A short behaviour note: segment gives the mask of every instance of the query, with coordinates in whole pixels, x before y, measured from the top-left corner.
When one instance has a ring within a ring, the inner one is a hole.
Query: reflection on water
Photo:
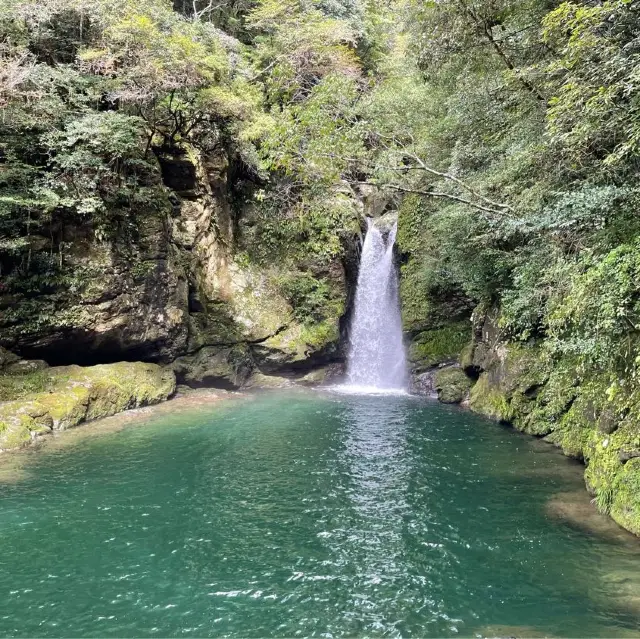
[[[412,397],[370,397],[291,392],[259,396],[235,403],[168,410],[102,437],[75,438],[70,446],[52,446],[22,459],[20,473],[0,486],[0,531],[3,541],[0,578],[0,634],[22,636],[417,636],[492,636],[503,631],[530,636],[626,636],[638,628],[639,544],[627,537],[625,542],[568,525],[549,508],[558,494],[579,488],[580,475],[562,458],[533,447],[532,441],[470,414]]]
[[[354,610],[365,607],[373,619],[364,627],[368,631],[384,631],[388,633],[397,630],[396,625],[402,622],[401,615],[392,620],[389,614],[394,604],[380,593],[385,591],[402,589],[406,575],[404,567],[405,548],[403,534],[404,520],[408,510],[406,495],[411,461],[407,452],[406,411],[397,401],[389,402],[380,398],[360,397],[354,399],[345,407],[343,417],[343,447],[338,458],[345,480],[345,496],[354,510],[353,523],[344,529],[335,550],[343,549],[344,558],[355,563],[355,568],[363,571],[358,576],[361,587],[350,593],[350,600]]]

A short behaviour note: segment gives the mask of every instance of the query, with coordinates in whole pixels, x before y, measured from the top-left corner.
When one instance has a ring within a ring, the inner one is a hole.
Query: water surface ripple
[[[96,438],[69,437],[23,458],[22,474],[0,486],[0,634],[7,636],[228,636],[232,637],[317,636],[474,636],[491,635],[631,636],[638,627],[640,556],[635,541],[594,537],[550,516],[544,506],[554,494],[581,487],[580,470],[552,450],[465,412],[409,397],[380,397],[294,392],[269,394],[223,405],[158,415],[141,424]]]

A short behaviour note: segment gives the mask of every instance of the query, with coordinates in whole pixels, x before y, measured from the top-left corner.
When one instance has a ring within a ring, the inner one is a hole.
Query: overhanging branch
[[[468,199],[448,193],[439,191],[425,190],[416,189],[396,184],[386,183],[382,185],[375,182],[365,181],[358,181],[356,184],[372,186],[381,189],[389,189],[403,193],[412,194],[440,199],[444,199],[463,204],[482,212],[496,217],[492,218],[504,218],[504,211],[479,204]]]

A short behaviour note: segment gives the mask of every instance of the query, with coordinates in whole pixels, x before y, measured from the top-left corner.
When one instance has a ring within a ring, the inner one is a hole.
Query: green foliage
[[[64,256],[68,248],[68,229],[82,224],[93,230],[96,240],[128,240],[135,236],[144,210],[151,214],[168,209],[156,153],[187,143],[207,152],[223,143],[250,163],[255,154],[251,141],[261,134],[261,90],[246,81],[248,62],[237,54],[238,47],[210,24],[183,18],[164,0],[64,1],[5,0],[0,28],[0,111],[0,272],[23,289],[42,290],[56,281],[55,271],[64,267]]]
[[[269,104],[280,104],[304,100],[321,79],[329,75],[342,73],[357,76],[358,72],[357,60],[353,52],[356,39],[348,23],[328,16],[310,4],[306,7],[297,0],[260,0],[249,16],[248,23],[257,33],[255,54],[258,65],[262,67]]]
[[[333,287],[330,281],[310,272],[291,272],[279,278],[277,283],[280,289],[292,306],[295,319],[304,324],[320,323],[327,318],[338,318],[343,312],[343,303],[340,292]]]
[[[548,113],[548,127],[551,143],[567,163],[567,168],[582,177],[587,170],[612,175],[618,172],[626,173],[639,167],[637,158],[640,141],[640,103],[638,96],[640,53],[637,44],[640,28],[636,8],[631,0],[612,0],[592,5],[566,1],[544,18],[544,40],[559,54],[547,67],[553,92]]]
[[[549,314],[549,344],[558,353],[578,355],[582,365],[619,372],[630,377],[630,381],[635,381],[640,355],[637,335],[640,324],[640,292],[638,285],[640,274],[640,244],[636,243],[629,245],[621,245],[600,259],[590,259],[585,256],[571,278],[568,295],[553,297]]]

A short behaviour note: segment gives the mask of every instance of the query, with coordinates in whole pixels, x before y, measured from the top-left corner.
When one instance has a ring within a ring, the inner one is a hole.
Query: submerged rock
[[[592,502],[587,492],[583,489],[559,493],[552,496],[545,506],[546,515],[556,518],[573,527],[588,533],[593,534],[620,543],[637,547],[638,542],[632,535],[614,522],[608,517],[600,513]]]
[[[22,375],[12,375],[9,380],[0,376],[0,387],[5,398],[14,398],[0,403],[0,451],[22,447],[40,435],[56,430],[64,430],[83,422],[110,416],[128,409],[154,404],[166,400],[174,393],[176,385],[173,372],[154,364],[123,362],[119,363],[86,367],[75,366],[55,367]]]

